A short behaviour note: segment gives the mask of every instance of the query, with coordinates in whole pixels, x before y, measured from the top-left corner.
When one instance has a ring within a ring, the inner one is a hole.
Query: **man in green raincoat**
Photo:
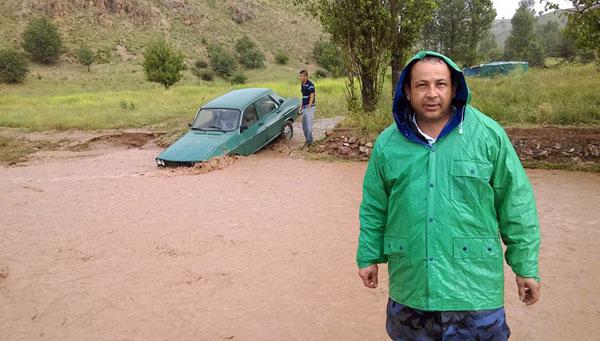
[[[420,51],[406,66],[399,80],[393,105],[394,124],[383,131],[377,139],[365,174],[360,212],[360,232],[357,259],[359,274],[367,288],[376,288],[378,284],[378,263],[388,263],[389,279],[389,296],[386,329],[393,340],[506,340],[511,335],[505,320],[503,259],[501,241],[506,245],[505,259],[515,273],[519,297],[528,306],[539,300],[540,291],[538,261],[540,239],[538,218],[531,185],[506,133],[500,125],[470,105],[470,94],[463,73],[452,60],[436,52]]]

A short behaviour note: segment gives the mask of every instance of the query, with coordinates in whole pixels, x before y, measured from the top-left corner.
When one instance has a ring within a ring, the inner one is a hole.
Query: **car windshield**
[[[239,124],[240,113],[238,110],[230,109],[200,109],[191,127],[193,130],[207,130],[230,131],[236,130]]]

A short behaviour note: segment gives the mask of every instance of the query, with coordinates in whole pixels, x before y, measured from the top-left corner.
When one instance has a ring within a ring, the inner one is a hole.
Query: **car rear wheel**
[[[281,134],[280,136],[287,140],[291,140],[293,136],[293,126],[291,122],[290,121],[286,121],[283,125],[281,129]]]

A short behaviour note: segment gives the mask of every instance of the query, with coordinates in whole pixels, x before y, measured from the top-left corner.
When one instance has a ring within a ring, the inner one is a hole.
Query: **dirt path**
[[[0,294],[0,340],[33,340],[128,339],[151,340],[386,340],[384,325],[387,284],[373,291],[364,288],[356,275],[354,260],[358,225],[357,213],[365,164],[316,162],[284,157],[276,151],[264,151],[252,157],[240,159],[225,169],[196,176],[155,168],[153,158],[159,149],[113,149],[98,154],[72,153],[56,160],[38,160],[20,167],[0,168]],[[600,237],[600,175],[554,171],[529,171],[536,192],[543,231],[541,264],[544,287],[542,302],[528,309],[517,302],[513,275],[506,276],[507,309],[514,340],[600,340],[600,250],[595,246]]]

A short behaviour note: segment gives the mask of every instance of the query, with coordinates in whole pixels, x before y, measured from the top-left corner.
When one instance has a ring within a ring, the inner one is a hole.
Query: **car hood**
[[[225,147],[225,142],[235,134],[212,131],[205,131],[191,130],[173,144],[157,156],[157,158],[165,161],[180,162],[190,162],[205,161],[214,157],[225,155],[228,151]]]

